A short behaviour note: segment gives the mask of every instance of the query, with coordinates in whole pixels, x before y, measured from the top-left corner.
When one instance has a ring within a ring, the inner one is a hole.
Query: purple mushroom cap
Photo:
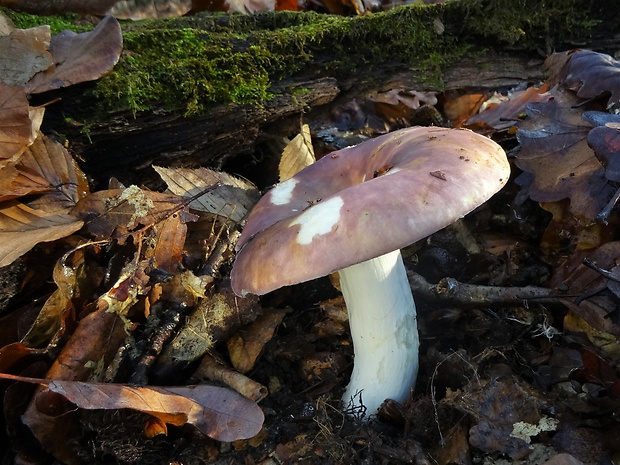
[[[238,252],[231,275],[233,290],[239,295],[254,294],[261,295],[281,287],[314,279],[401,248],[419,240],[456,221],[486,201],[508,181],[510,169],[505,153],[499,145],[487,138],[470,131],[432,127],[412,127],[387,134],[329,154],[271,190],[263,196],[251,212],[237,246]]]

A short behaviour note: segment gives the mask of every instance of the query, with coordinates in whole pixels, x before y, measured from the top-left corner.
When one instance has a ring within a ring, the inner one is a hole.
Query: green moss
[[[546,0],[543,5],[537,0],[453,0],[440,5],[409,5],[385,12],[354,17],[288,12],[248,15],[215,13],[165,20],[151,20],[123,23],[124,52],[113,72],[96,83],[95,94],[106,110],[128,110],[138,112],[158,109],[179,110],[187,114],[200,114],[217,103],[261,103],[271,98],[271,83],[301,74],[317,76],[332,76],[342,79],[370,71],[387,63],[400,63],[420,71],[422,80],[435,90],[441,90],[444,68],[464,55],[473,53],[481,39],[491,46],[499,40],[519,47],[532,49],[549,47],[565,36],[575,37],[575,30],[587,32],[596,22],[589,18],[587,0]],[[1,9],[21,28],[49,23],[54,33],[66,29],[77,31],[90,29],[92,25],[80,22],[76,15],[41,17]],[[445,32],[438,32],[438,25],[445,25]]]
[[[161,107],[183,111],[188,114],[200,113],[212,105],[220,103],[260,103],[271,97],[269,89],[272,82],[313,67],[316,75],[351,76],[361,68],[368,69],[386,62],[398,61],[415,65],[428,61],[438,68],[437,56],[443,56],[452,42],[437,34],[432,22],[441,16],[444,8],[410,6],[383,13],[351,18],[313,13],[267,13],[253,16],[210,14],[161,22],[144,22],[139,25],[128,25],[125,30],[125,54],[113,73],[97,84],[97,94],[111,109],[130,109],[135,112]]]
[[[557,43],[568,37],[574,38],[585,37],[599,21],[590,19],[591,2],[582,0],[547,0],[543,3],[538,0],[467,0],[460,2],[463,7],[460,12],[460,18],[464,31],[488,38],[497,39],[511,45],[517,44],[524,48],[539,48]],[[458,20],[459,18],[455,16],[450,19]]]
[[[93,25],[86,22],[78,15],[74,14],[68,14],[56,16],[41,16],[25,13],[15,11],[4,7],[0,7],[0,12],[8,16],[17,28],[25,29],[45,25],[49,25],[53,35],[65,30],[70,30],[76,32],[84,32],[92,29]]]

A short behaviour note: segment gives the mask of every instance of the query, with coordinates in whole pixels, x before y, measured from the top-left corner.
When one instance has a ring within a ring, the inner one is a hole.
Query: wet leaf
[[[112,16],[105,16],[92,31],[77,34],[71,31],[64,31],[54,36],[51,40],[50,50],[55,65],[45,71],[36,75],[28,82],[26,89],[28,93],[39,93],[83,82],[95,80],[110,72],[119,59],[122,48],[122,36],[119,22]]]
[[[258,200],[260,196],[255,186],[246,181],[223,172],[219,172],[204,168],[191,169],[187,168],[167,168],[154,166],[154,168],[166,183],[170,191],[187,199],[194,197],[210,187],[214,187],[190,203],[190,208],[215,214],[229,218],[233,221],[238,222],[242,220]]]
[[[588,134],[587,139],[588,145],[593,149],[594,153],[597,158],[605,168],[605,176],[609,181],[620,182],[620,130],[604,126],[594,127]]]
[[[35,209],[14,200],[10,200],[0,203],[0,266],[6,266],[41,242],[50,242],[68,236],[82,227],[83,222],[74,216],[62,213],[51,213]]]

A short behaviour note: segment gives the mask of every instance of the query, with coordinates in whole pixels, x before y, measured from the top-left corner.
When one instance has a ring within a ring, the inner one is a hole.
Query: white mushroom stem
[[[345,406],[354,408],[362,404],[365,408],[366,417],[375,414],[384,400],[388,398],[401,402],[408,399],[417,375],[419,343],[415,305],[400,252],[398,250],[379,257],[340,270],[340,283],[349,314],[349,321],[355,356],[353,371],[350,382],[342,398]]]

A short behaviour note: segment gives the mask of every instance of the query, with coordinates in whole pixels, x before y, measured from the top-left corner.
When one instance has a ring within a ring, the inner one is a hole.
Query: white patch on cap
[[[297,179],[291,178],[275,186],[270,192],[270,200],[272,204],[277,205],[285,205],[291,201],[293,191],[295,187],[299,182]]]
[[[315,236],[329,233],[339,220],[340,216],[340,211],[344,203],[341,197],[334,197],[330,199],[314,205],[289,224],[289,227],[299,224],[301,226],[297,238],[297,242],[302,245],[307,245],[311,243]]]

